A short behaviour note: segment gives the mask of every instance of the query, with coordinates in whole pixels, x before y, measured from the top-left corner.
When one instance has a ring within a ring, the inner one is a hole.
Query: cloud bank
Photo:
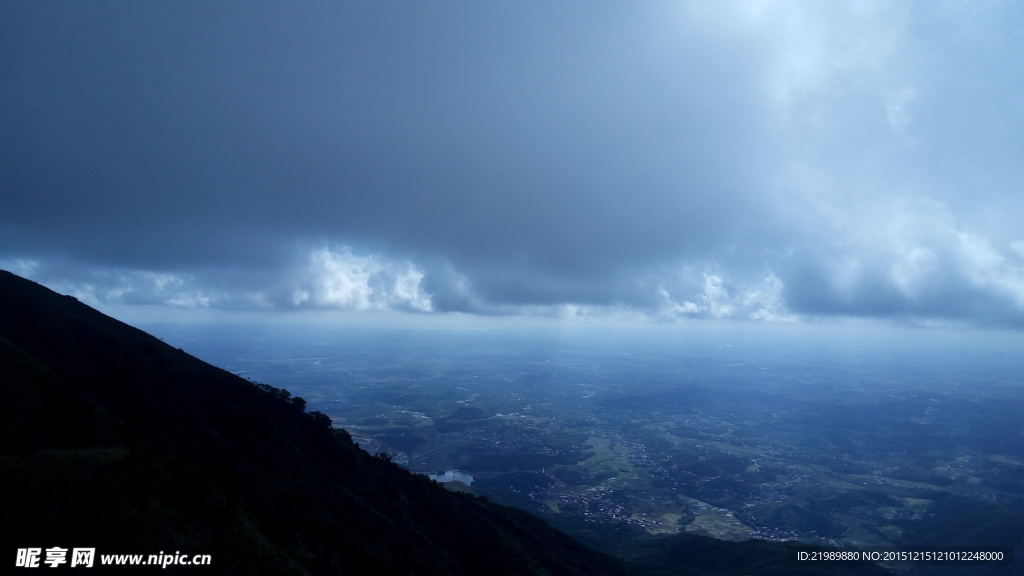
[[[1024,328],[1024,161],[1024,11],[1018,2],[734,2],[575,6],[544,3],[356,6],[184,5],[97,6],[10,4],[0,7],[0,265],[98,304],[161,306],[174,309],[397,311],[418,314],[633,316],[662,322],[704,317],[779,322],[855,316]]]

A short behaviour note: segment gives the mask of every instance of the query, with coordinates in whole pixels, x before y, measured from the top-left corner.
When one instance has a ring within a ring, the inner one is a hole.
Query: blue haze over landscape
[[[1016,339],[993,335],[983,344],[965,346],[952,334],[903,330],[875,338],[835,327],[752,329],[702,327],[681,332],[671,327],[604,331],[543,328],[437,329],[274,327],[258,330],[205,326],[153,325],[151,331],[209,361],[258,382],[272,382],[328,414],[369,452],[384,453],[413,471],[536,513],[599,548],[609,540],[600,530],[625,530],[627,534],[700,534],[733,540],[756,539],[835,545],[947,544],[1012,545],[1021,536],[1024,457],[1023,396],[1019,393],[1024,365]],[[964,540],[951,541],[936,528],[956,530]]]
[[[468,474],[451,487],[531,510],[597,548],[610,537],[595,525],[645,534],[696,533],[734,540],[757,538],[836,544],[947,543],[954,519],[972,518],[960,535],[975,544],[1020,543],[1024,497],[1024,8],[1020,1],[732,2],[154,3],[0,2],[0,267],[71,296],[231,372],[290,391],[349,431],[364,449],[385,453],[414,472]]]

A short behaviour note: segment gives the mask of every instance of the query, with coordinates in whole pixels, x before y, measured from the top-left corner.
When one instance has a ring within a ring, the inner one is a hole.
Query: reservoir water
[[[447,482],[458,481],[470,486],[473,481],[473,476],[467,473],[455,470],[449,470],[441,474],[426,474],[431,479],[443,483]]]

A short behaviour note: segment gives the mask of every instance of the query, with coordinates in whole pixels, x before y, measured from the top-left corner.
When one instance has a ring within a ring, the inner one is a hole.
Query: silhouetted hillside
[[[384,458],[373,457],[353,444],[347,432],[332,429],[325,414],[303,412],[305,402],[271,386],[255,384],[212,366],[77,301],[0,270],[0,379],[4,398],[0,405],[0,542],[10,563],[19,548],[95,547],[97,554],[210,554],[213,567],[167,567],[166,573],[267,574],[676,574],[785,573],[783,546],[765,543],[743,544],[684,538],[654,541],[643,549],[616,551],[632,563],[594,552],[530,514],[445,489],[423,476],[413,475]]]
[[[624,574],[622,563],[591,551],[531,515],[451,492],[354,447],[346,432],[333,432],[325,415],[303,413],[302,403],[269,386],[260,387],[192,357],[76,301],[6,272],[0,272],[0,351],[4,399],[0,406],[3,505],[0,509],[5,554],[12,563],[17,547],[95,547],[98,554],[211,553],[214,568],[195,568],[206,573],[544,574]]]

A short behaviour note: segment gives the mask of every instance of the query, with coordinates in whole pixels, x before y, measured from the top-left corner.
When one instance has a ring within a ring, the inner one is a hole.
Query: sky
[[[329,312],[426,318],[544,318],[672,323],[704,318],[753,323],[886,322],[927,326],[975,326],[1018,332],[1024,329],[1024,3],[1019,1],[723,1],[708,2],[96,2],[14,1],[0,3],[0,266],[102,309],[141,310],[171,320],[201,313],[311,315]]]

